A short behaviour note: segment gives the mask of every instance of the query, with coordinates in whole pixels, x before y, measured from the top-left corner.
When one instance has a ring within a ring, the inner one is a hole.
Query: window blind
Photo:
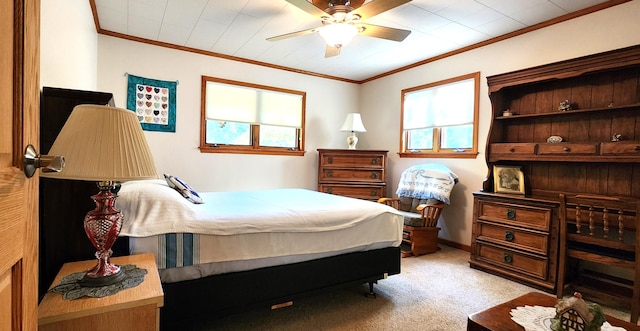
[[[300,128],[302,126],[303,100],[302,95],[267,90],[212,82],[207,82],[206,89],[206,118],[210,120],[281,126]]]

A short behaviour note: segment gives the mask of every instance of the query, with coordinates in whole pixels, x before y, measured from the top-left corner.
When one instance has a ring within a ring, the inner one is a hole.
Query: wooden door
[[[27,145],[32,144],[38,148],[39,101],[39,0],[0,0],[0,330],[37,330],[37,264],[38,260],[37,251],[38,225],[37,219],[38,205],[38,175],[27,179],[22,170],[22,156]]]

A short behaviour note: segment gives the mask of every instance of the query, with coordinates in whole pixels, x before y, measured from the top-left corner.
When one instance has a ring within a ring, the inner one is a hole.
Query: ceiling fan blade
[[[321,9],[325,9],[330,7],[330,3],[335,0],[312,0],[312,3],[317,7]],[[349,2],[349,6],[353,8],[357,8],[363,5],[363,4],[365,0],[350,0]]]
[[[315,6],[311,3],[306,0],[285,0],[288,2],[302,10],[318,18],[322,18],[324,16],[329,16],[326,12],[319,8]]]
[[[365,4],[351,12],[360,16],[362,20],[368,19],[374,16],[389,10],[409,2],[412,0],[373,0],[370,2]]]
[[[320,28],[312,28],[314,29],[309,29],[285,34],[267,38],[266,40],[271,41],[277,41],[293,37],[305,35],[317,32]]]
[[[399,42],[404,40],[411,32],[410,30],[405,30],[387,27],[370,24],[361,23],[363,24],[358,24],[358,26],[364,27],[364,31],[358,33],[361,35],[378,38],[386,39]]]
[[[327,45],[325,53],[325,58],[327,58],[339,55],[340,53],[340,48],[336,47],[329,46]]]

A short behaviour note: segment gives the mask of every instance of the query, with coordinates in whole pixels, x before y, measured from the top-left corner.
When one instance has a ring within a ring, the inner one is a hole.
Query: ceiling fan
[[[346,45],[356,34],[401,42],[409,35],[411,31],[369,24],[362,21],[384,12],[411,1],[412,0],[373,0],[363,5],[365,0],[314,0],[310,2],[306,0],[285,0],[288,2],[321,20],[322,26],[316,28],[304,30],[267,38],[270,42],[317,32],[325,39],[327,45],[324,57],[332,57],[340,54],[340,48]]]

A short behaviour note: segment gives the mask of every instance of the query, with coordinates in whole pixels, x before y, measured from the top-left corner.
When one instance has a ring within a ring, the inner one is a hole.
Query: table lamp
[[[367,132],[362,122],[361,117],[359,113],[349,113],[346,118],[340,130],[341,131],[350,131],[350,135],[347,138],[348,149],[352,149],[355,150],[357,145],[358,139],[355,132]]]
[[[129,110],[106,106],[94,105],[78,105],[73,110],[49,151],[49,155],[63,155],[65,160],[65,167],[58,173],[43,173],[41,177],[93,181],[98,183],[99,192],[91,197],[96,202],[96,208],[88,212],[84,220],[85,232],[96,250],[97,265],[87,271],[80,283],[84,286],[95,287],[113,284],[123,280],[125,276],[119,265],[110,264],[111,248],[119,235],[122,223],[122,215],[114,206],[117,195],[113,193],[116,183],[124,181],[158,177],[151,153],[140,124],[135,113]]]

